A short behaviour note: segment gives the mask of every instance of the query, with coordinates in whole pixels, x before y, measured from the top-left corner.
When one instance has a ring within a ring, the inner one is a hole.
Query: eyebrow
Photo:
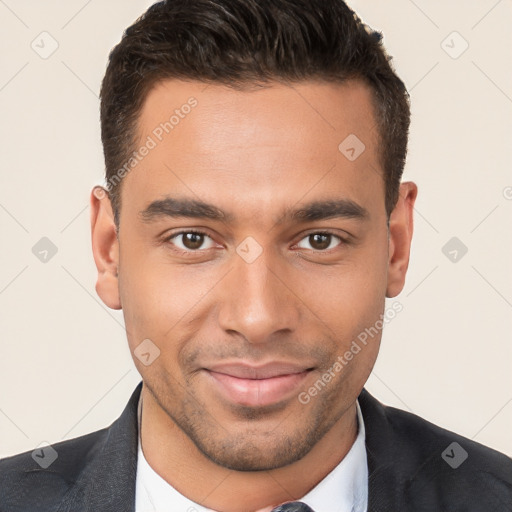
[[[169,217],[173,218],[178,217],[200,218],[223,221],[232,221],[234,216],[218,208],[214,205],[198,200],[183,198],[167,197],[161,200],[154,201],[148,205],[145,209],[139,212],[139,214],[144,222],[151,222],[163,217]]]
[[[225,211],[212,204],[193,199],[168,197],[152,202],[143,210],[138,213],[144,222],[149,223],[162,218],[178,218],[182,217],[204,219],[227,222],[231,222],[236,218],[233,214]],[[297,209],[289,206],[278,218],[275,224],[281,224],[285,222],[304,222],[335,218],[346,218],[364,220],[369,217],[369,213],[365,208],[351,200],[342,198],[338,199],[313,201]]]

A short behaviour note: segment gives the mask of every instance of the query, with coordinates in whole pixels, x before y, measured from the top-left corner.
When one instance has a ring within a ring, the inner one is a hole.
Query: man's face
[[[242,470],[267,469],[284,466],[304,456],[354,403],[376,360],[381,333],[370,339],[353,358],[336,371],[332,368],[366,329],[378,324],[390,284],[389,267],[390,259],[384,186],[370,89],[357,81],[341,85],[314,82],[287,86],[276,83],[262,90],[236,91],[225,86],[167,80],[149,93],[139,119],[137,150],[151,139],[155,144],[123,180],[118,253],[118,291],[132,352],[147,338],[160,350],[160,356],[147,366],[134,357],[145,384],[163,414],[171,418],[205,455],[222,466]],[[317,383],[331,370],[325,386]],[[175,114],[171,128],[161,128]]]

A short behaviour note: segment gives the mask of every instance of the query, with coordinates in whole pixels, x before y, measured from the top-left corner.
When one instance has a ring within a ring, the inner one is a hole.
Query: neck
[[[159,406],[144,385],[141,394],[141,405],[139,429],[144,456],[151,467],[168,483],[184,496],[205,507],[222,512],[252,512],[256,510],[269,510],[280,503],[299,499],[306,494],[340,463],[352,446],[357,436],[357,413],[355,401],[327,433],[305,457],[284,467],[266,471],[234,471],[218,465],[201,453],[190,439]]]

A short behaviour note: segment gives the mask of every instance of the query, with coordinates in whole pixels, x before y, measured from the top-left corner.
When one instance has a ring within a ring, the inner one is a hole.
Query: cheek
[[[134,248],[132,244],[126,244],[131,247],[121,247],[120,260],[119,287],[124,317],[129,338],[136,338],[130,341],[136,343],[139,338],[152,338],[158,339],[175,324],[177,320],[185,313],[194,292],[192,287],[183,287],[179,274],[169,265],[154,261],[150,254],[156,249],[145,250]]]
[[[331,341],[331,364],[339,358],[345,363],[342,380],[346,379],[357,388],[360,382],[365,381],[373,366],[378,353],[382,331],[381,321],[385,305],[387,258],[387,246],[382,242],[360,251],[354,251],[354,257],[348,258],[341,264],[328,270],[321,267],[312,272],[304,273],[302,291],[307,303],[320,320],[319,327]]]
[[[174,350],[180,350],[180,339],[187,339],[194,327],[191,322],[201,310],[202,300],[212,288],[222,275],[221,269],[213,266],[179,265],[166,260],[164,248],[149,248],[140,244],[130,243],[128,249],[121,246],[119,288],[128,337],[132,350],[143,340],[147,338],[154,340],[156,344],[169,350],[169,340],[173,340]]]
[[[304,302],[330,327],[336,327],[344,331],[367,327],[368,322],[372,322],[383,311],[387,279],[387,246],[373,244],[363,250],[355,251],[339,264],[330,267],[324,266],[311,266],[306,270],[302,268],[297,279],[301,282],[298,295],[304,298]]]

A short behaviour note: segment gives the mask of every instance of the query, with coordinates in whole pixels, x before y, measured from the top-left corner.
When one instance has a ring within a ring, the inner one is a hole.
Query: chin
[[[214,463],[227,469],[238,471],[266,471],[284,467],[301,459],[309,452],[317,441],[316,437],[302,432],[284,436],[276,436],[272,439],[262,436],[257,440],[248,440],[248,436],[243,434],[231,436],[227,439],[214,440],[210,437],[207,441],[196,439],[194,441],[199,450]]]

